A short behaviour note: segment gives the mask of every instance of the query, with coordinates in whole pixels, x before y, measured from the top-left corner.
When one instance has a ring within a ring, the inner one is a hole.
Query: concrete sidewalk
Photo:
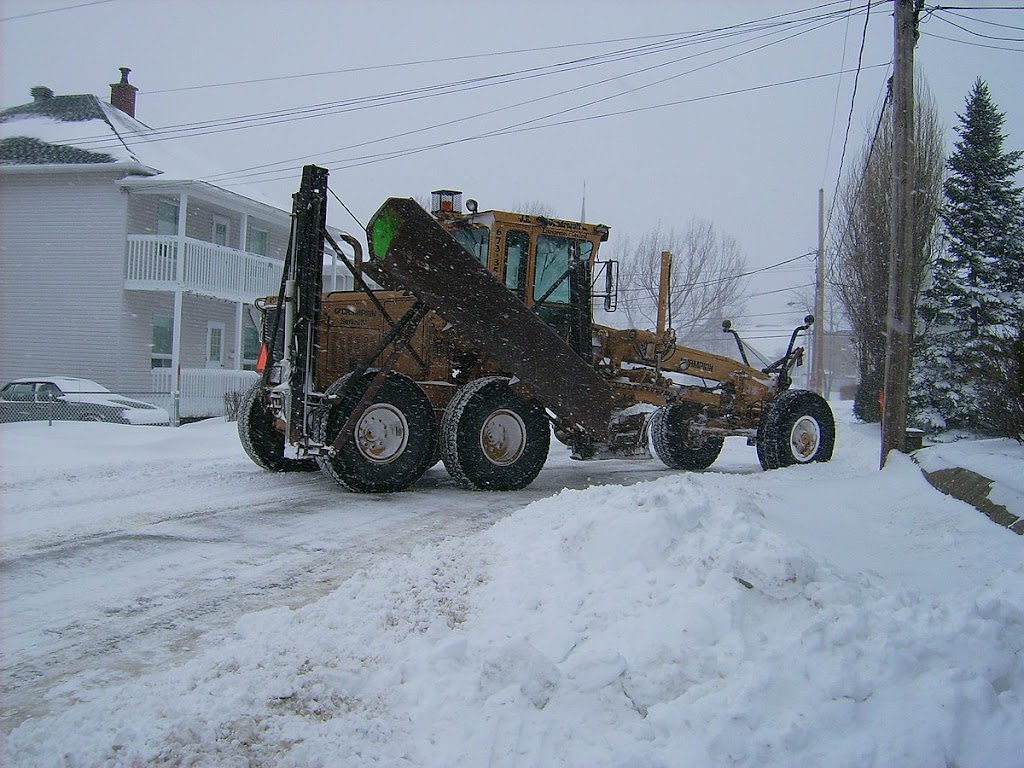
[[[930,445],[916,451],[911,455],[920,466],[928,482],[942,492],[970,504],[994,521],[1024,536],[1024,447],[1010,440],[963,441]]]

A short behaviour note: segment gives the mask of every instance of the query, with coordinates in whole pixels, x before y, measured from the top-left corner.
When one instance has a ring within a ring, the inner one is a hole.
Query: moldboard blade
[[[504,366],[558,416],[582,427],[597,441],[605,440],[612,407],[611,388],[599,374],[547,325],[457,243],[430,214],[411,199],[391,198],[381,207],[368,224],[367,233],[372,258],[381,269],[450,323],[461,337]]]

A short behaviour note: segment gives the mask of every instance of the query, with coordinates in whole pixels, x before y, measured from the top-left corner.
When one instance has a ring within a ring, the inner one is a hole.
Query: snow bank
[[[1024,727],[1024,567],[1016,566],[984,585],[932,595],[874,572],[852,575],[772,526],[771,519],[798,506],[799,493],[842,505],[884,506],[884,496],[863,480],[849,499],[851,470],[822,466],[753,476],[675,475],[642,485],[569,491],[531,505],[481,534],[428,547],[360,573],[335,592],[305,608],[251,613],[221,645],[179,668],[94,692],[56,716],[25,721],[3,744],[9,765],[598,766],[1020,766],[1020,736]],[[896,487],[917,488],[909,460],[884,473]],[[894,520],[921,510],[889,507],[885,512]],[[925,503],[956,504],[925,491]],[[71,680],[62,695],[80,695]]]

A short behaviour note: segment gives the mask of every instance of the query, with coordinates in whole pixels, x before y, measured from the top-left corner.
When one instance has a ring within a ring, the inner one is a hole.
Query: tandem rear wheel
[[[447,407],[441,422],[441,456],[447,470],[464,487],[481,490],[505,491],[523,489],[536,478],[547,458],[550,439],[550,428],[544,410],[538,403],[525,400],[513,391],[506,377],[487,377],[472,381],[459,390]]]
[[[349,490],[366,493],[386,493],[404,490],[416,482],[433,462],[437,443],[437,424],[430,402],[417,384],[402,374],[387,371],[380,387],[358,415],[351,432],[333,454],[318,456],[316,460],[323,471]],[[377,375],[377,371],[370,371],[360,376],[351,373],[336,381],[324,394],[331,398],[315,416],[314,439],[327,446],[333,445]]]

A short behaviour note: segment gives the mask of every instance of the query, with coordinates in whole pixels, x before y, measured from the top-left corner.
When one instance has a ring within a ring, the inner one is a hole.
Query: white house
[[[57,374],[87,377],[120,392],[174,407],[172,392],[180,390],[180,417],[222,414],[225,392],[246,389],[260,348],[253,300],[277,293],[290,229],[290,212],[201,180],[214,170],[135,118],[136,88],[128,82],[129,69],[122,69],[121,81],[112,85],[110,104],[93,95],[56,95],[47,87],[32,88],[32,102],[0,111],[0,382],[23,376]]]

